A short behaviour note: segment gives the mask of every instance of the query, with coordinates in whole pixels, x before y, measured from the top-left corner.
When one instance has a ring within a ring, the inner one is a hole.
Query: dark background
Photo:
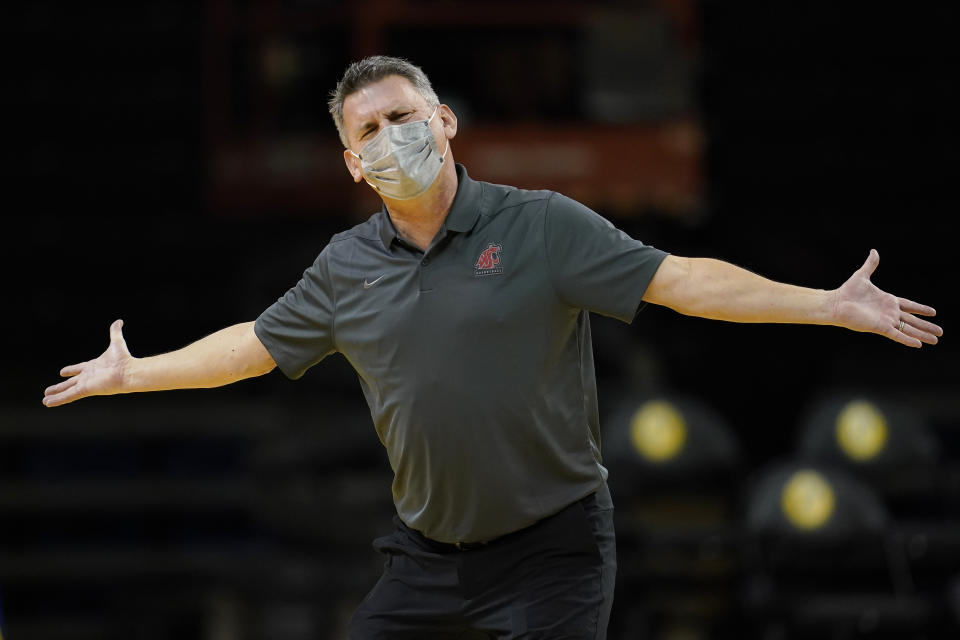
[[[955,210],[955,72],[948,60],[957,23],[947,3],[843,10],[829,3],[729,7],[723,2],[460,3],[214,2],[71,3],[39,1],[8,6],[2,27],[7,45],[3,351],[0,426],[0,604],[9,638],[257,638],[339,637],[345,617],[378,574],[369,539],[390,526],[389,476],[352,371],[336,356],[292,384],[277,372],[223,389],[92,399],[51,411],[40,406],[42,393],[66,364],[94,357],[106,347],[109,322],[121,317],[135,357],[170,351],[227,325],[252,319],[296,281],[331,235],[374,211],[346,174],[311,190],[223,182],[223,153],[271,142],[307,139],[330,155],[328,176],[340,175],[336,134],[325,108],[326,95],[352,58],[376,52],[409,57],[432,78],[436,91],[461,115],[461,132],[595,131],[602,127],[668,127],[681,121],[696,132],[696,181],[679,205],[649,198],[624,209],[586,201],[642,241],[679,255],[720,257],[777,280],[821,288],[838,287],[876,247],[882,260],[872,280],[883,289],[934,306],[947,335],[940,345],[914,350],[874,336],[821,327],[732,325],[685,317],[651,306],[630,326],[595,316],[594,329],[601,407],[613,431],[613,408],[659,392],[695,397],[717,411],[742,446],[741,473],[792,455],[812,402],[833,391],[849,391],[903,403],[937,435],[944,500],[921,503],[920,518],[943,525],[956,522],[960,428],[960,377],[950,331],[956,307],[952,219]],[[657,583],[631,562],[630,525],[625,521],[623,562],[611,638],[791,637],[791,625],[762,626],[735,597],[722,606],[654,607],[640,594]],[[891,637],[933,637],[950,627],[949,575],[960,575],[960,563],[949,555],[922,595],[933,613]],[[608,31],[587,29],[600,12],[646,28],[598,48]],[[875,637],[884,629],[865,608],[844,637]],[[738,594],[746,564],[733,560],[724,589]],[[619,109],[591,101],[603,88],[622,92]],[[628,171],[634,156],[611,158]]]

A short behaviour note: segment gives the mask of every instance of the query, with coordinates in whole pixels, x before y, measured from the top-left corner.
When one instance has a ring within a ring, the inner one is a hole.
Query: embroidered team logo
[[[503,267],[501,266],[501,256],[502,246],[499,244],[490,243],[486,249],[482,251],[474,267],[476,276],[481,276],[499,274],[503,274]]]

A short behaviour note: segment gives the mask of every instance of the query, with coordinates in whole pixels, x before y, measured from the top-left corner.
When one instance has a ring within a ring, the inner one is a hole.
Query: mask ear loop
[[[346,150],[352,155],[359,161],[361,162],[361,173],[364,177],[364,181],[372,188],[376,191],[380,191],[378,187],[367,179],[365,174],[362,168],[362,160],[359,155],[350,149]]]
[[[440,159],[441,165],[445,160],[445,158],[446,154],[449,149],[449,139],[446,139],[446,143],[444,152],[440,155]]]
[[[440,160],[441,164],[444,162],[446,154],[449,149],[449,140],[450,139],[446,138],[446,143],[444,152],[440,156]],[[434,112],[427,121],[428,126],[437,113],[439,108],[439,103],[435,108]]]

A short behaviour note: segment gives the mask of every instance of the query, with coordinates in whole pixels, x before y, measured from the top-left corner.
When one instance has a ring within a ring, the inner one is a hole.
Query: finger
[[[75,385],[77,381],[77,378],[72,378],[50,386],[45,389],[44,394],[46,396],[57,394]]]
[[[899,307],[903,311],[928,316],[936,316],[936,310],[932,307],[925,305],[903,298],[898,298]]]
[[[898,327],[890,327],[880,334],[890,339],[910,347],[918,348],[922,346],[922,342],[918,339],[909,335],[898,329]]]
[[[918,330],[938,337],[943,335],[943,331],[940,326],[922,319],[905,313],[903,317],[905,323],[913,327]]]
[[[75,384],[75,378],[63,383],[48,388],[42,401],[43,404],[48,407],[56,406],[79,399],[82,395],[80,386]]]
[[[64,377],[73,376],[77,375],[82,372],[84,367],[88,363],[84,362],[70,365],[63,367],[60,371],[60,375]]]
[[[47,407],[53,407],[65,404],[79,399],[83,396],[78,387],[73,387],[61,393],[52,395],[44,398],[42,403]]]
[[[938,339],[936,335],[928,331],[925,331],[905,322],[903,327],[900,331],[906,335],[917,339],[924,343],[933,345],[938,343]]]
[[[879,254],[875,249],[871,249],[866,260],[857,272],[869,279],[879,264]]]

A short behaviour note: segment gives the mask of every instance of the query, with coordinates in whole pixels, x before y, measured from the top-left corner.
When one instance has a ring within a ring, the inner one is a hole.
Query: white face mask
[[[443,153],[438,153],[435,140],[429,126],[438,110],[437,106],[429,119],[410,122],[385,127],[368,143],[364,146],[359,155],[351,151],[349,152],[361,161],[363,175],[367,183],[378,192],[391,199],[404,200],[415,198],[427,190],[437,178],[449,146],[448,139]]]

